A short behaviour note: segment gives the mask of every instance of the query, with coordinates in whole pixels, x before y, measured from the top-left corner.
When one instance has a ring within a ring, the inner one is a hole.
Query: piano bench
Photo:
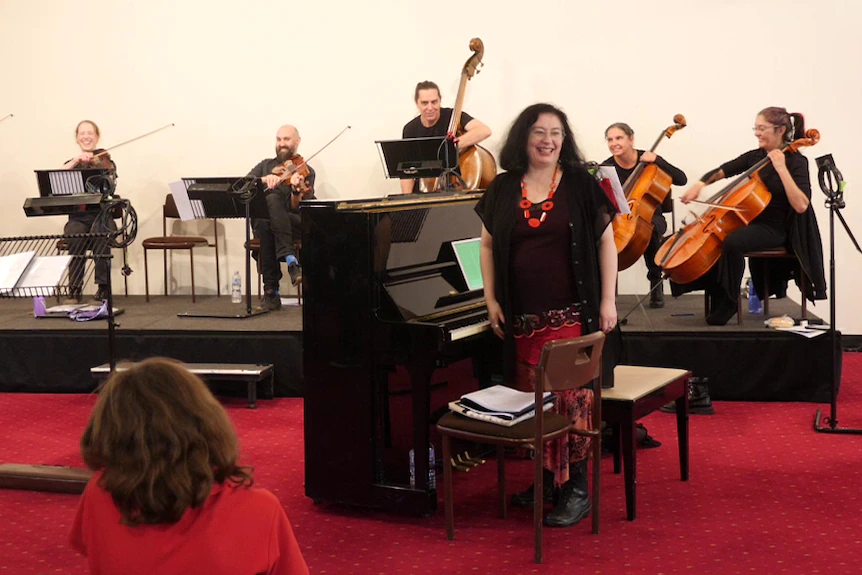
[[[245,382],[247,386],[248,404],[248,409],[255,409],[257,398],[257,384],[267,379],[269,392],[267,396],[271,398],[274,394],[274,364],[239,364],[217,363],[184,363],[184,367],[194,374],[205,380],[238,381]],[[107,379],[111,374],[109,363],[91,368],[91,375],[101,382]],[[120,363],[115,369],[122,371],[128,368]]]
[[[627,519],[632,522],[636,516],[636,453],[635,436],[636,422],[671,401],[676,401],[677,428],[681,481],[687,481],[689,477],[689,457],[688,394],[691,372],[686,370],[668,368],[619,365],[614,369],[614,387],[602,390],[601,401],[602,419],[613,429],[614,474],[621,471],[621,451],[624,476]]]

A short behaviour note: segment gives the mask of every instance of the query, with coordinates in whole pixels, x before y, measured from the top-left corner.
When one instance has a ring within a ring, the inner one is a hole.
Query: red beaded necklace
[[[532,217],[530,212],[534,205],[527,197],[527,190],[524,178],[522,178],[521,183],[522,199],[519,204],[519,207],[524,210],[524,216],[528,223],[533,228],[537,228],[545,221],[548,212],[552,210],[554,206],[553,198],[557,187],[556,180],[559,166],[555,166],[555,168],[548,196],[541,204],[542,214],[538,218]]]

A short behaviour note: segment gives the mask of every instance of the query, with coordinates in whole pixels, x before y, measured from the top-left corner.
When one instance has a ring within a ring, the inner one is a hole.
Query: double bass
[[[618,270],[621,271],[631,266],[643,256],[650,242],[654,227],[652,221],[655,213],[666,199],[673,179],[655,164],[640,161],[622,187],[631,213],[618,215],[612,222],[618,257]],[[682,114],[676,114],[673,119],[673,124],[662,131],[649,151],[654,152],[664,137],[669,138],[677,131],[686,127],[686,120]]]
[[[716,194],[703,203],[712,206],[690,224],[686,225],[664,243],[657,252],[655,262],[662,267],[669,278],[679,284],[691,283],[712,268],[721,256],[723,241],[730,233],[749,224],[765,209],[771,199],[771,195],[759,175],[760,170],[771,161],[765,157]],[[812,129],[806,131],[805,136],[782,147],[784,153],[797,151],[800,147],[816,145],[820,138],[819,131]]]
[[[486,189],[497,173],[496,164],[492,154],[488,150],[477,145],[459,151],[459,165],[461,176],[464,182],[464,190]],[[465,63],[462,69],[459,87],[455,104],[447,133],[458,136],[464,133],[460,123],[467,83],[479,71],[484,53],[484,45],[480,38],[472,38],[469,46],[473,54]],[[421,192],[438,191],[444,187],[440,177],[420,179],[419,187]],[[453,175],[450,182],[451,187],[460,187],[461,183]]]

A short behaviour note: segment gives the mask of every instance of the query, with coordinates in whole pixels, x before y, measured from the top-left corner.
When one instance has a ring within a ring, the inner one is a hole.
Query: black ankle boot
[[[715,413],[708,391],[708,378],[692,377],[691,379],[689,393],[689,413],[693,415],[711,415]],[[660,411],[667,413],[676,413],[676,403],[673,401],[661,406]]]
[[[710,415],[715,413],[708,391],[708,379],[692,378],[691,387],[691,392],[689,396],[689,413],[697,415]]]
[[[722,326],[726,325],[731,318],[737,313],[738,304],[737,300],[730,297],[723,290],[715,295],[710,312],[706,319],[707,324],[711,325]]]
[[[556,506],[544,519],[544,525],[554,527],[566,527],[575,525],[588,515],[591,510],[591,502],[588,489],[587,470],[587,462],[584,460],[570,465],[570,480],[562,486]]]
[[[535,485],[531,485],[528,489],[520,493],[514,494],[511,499],[512,506],[517,507],[531,507],[534,503],[534,495]],[[554,473],[544,468],[543,473],[543,501],[547,503],[554,501],[555,492],[554,479]]]
[[[650,294],[650,298],[649,307],[654,309],[659,308],[663,308],[665,304],[664,299],[663,283],[660,279],[657,282],[651,283],[651,288],[655,288]],[[658,287],[655,285],[658,284]]]

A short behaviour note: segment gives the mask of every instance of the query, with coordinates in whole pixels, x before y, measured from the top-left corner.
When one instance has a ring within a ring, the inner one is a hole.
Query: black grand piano
[[[432,377],[437,371],[472,357],[473,369],[466,370],[473,390],[489,377],[486,359],[495,348],[495,339],[489,329],[482,289],[470,291],[454,257],[451,241],[480,236],[481,222],[473,210],[480,194],[436,194],[367,200],[302,202],[304,301],[303,316],[306,494],[313,499],[426,515],[436,509],[436,491],[428,477]],[[461,395],[451,381],[434,391],[438,403],[456,399]],[[415,486],[409,486],[408,449],[415,449]],[[409,396],[409,403],[394,401],[393,392]]]

